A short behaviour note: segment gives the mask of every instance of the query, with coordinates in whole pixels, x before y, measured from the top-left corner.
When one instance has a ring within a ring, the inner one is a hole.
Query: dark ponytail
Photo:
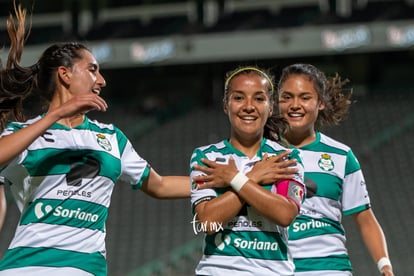
[[[53,44],[45,50],[38,61],[34,65],[27,67],[20,66],[20,63],[24,47],[24,43],[26,38],[25,31],[26,10],[19,5],[14,7],[15,17],[11,14],[7,22],[7,28],[11,43],[6,68],[3,67],[0,59],[0,127],[3,131],[6,119],[13,119],[19,121],[24,121],[23,102],[33,91],[45,101],[47,107],[54,96],[56,85],[56,73],[59,66],[72,67],[75,61],[82,58],[82,50],[90,50],[84,45],[76,42],[72,42]],[[28,33],[30,32],[30,28],[28,28]]]
[[[23,101],[32,91],[36,86],[36,77],[38,70],[36,70],[36,66],[26,67],[21,66],[20,63],[26,38],[25,31],[26,10],[19,5],[14,7],[15,17],[11,14],[7,21],[7,29],[11,43],[5,69],[0,59],[0,127],[2,131],[6,120],[11,116],[16,120],[20,121],[24,120],[23,109]]]

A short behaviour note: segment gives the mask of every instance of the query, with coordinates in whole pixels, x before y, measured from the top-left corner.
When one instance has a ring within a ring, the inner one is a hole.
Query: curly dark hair
[[[324,73],[314,66],[310,64],[303,64],[299,63],[297,64],[293,64],[288,66],[283,69],[278,85],[278,91],[279,91],[284,82],[292,75],[305,75],[313,82],[314,87],[318,94],[319,100],[323,102],[325,106],[325,109],[319,111],[318,117],[315,123],[315,129],[319,130],[326,126],[331,126],[339,124],[347,116],[351,103],[352,89],[345,89],[344,85],[348,83],[349,79],[342,80],[337,72],[334,77],[326,77]]]

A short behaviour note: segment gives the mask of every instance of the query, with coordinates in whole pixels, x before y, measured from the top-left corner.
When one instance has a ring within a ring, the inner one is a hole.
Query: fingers
[[[291,151],[287,150],[279,154],[270,156],[266,158],[275,162],[279,162],[288,160],[288,159],[290,152]]]
[[[214,182],[197,182],[199,190],[200,189],[216,188],[218,188],[217,185],[214,184]]]
[[[98,106],[94,109],[101,111],[106,111],[108,107],[107,103],[106,102],[102,97],[98,96],[96,98],[96,106]]]
[[[201,162],[209,167],[215,167],[213,166],[217,163],[206,158],[202,158],[201,161]]]
[[[85,95],[85,98],[81,98],[79,104],[80,104],[80,108],[84,108],[88,110],[88,111],[92,110],[103,111],[103,112],[107,110],[108,106],[105,100],[101,97],[97,95],[93,94],[91,95]]]
[[[208,175],[209,173],[210,175],[212,170],[208,167],[204,166],[201,166],[196,164],[195,166],[194,164],[194,169],[202,172]]]
[[[229,165],[232,165],[230,166],[236,167],[234,158],[231,156],[229,158]]]
[[[83,114],[88,112],[92,110],[105,111],[107,110],[108,106],[104,99],[99,96],[95,94],[89,94],[85,95],[78,95],[65,102],[57,108],[55,110],[59,118],[64,118],[73,116],[77,114]]]
[[[194,176],[193,179],[193,181],[197,183],[199,185],[203,185],[206,181],[206,179],[204,175],[197,175],[199,176]]]
[[[278,174],[289,174],[293,175],[297,173],[298,172],[298,168],[294,167],[285,167],[283,168],[279,168],[274,170],[275,173]]]
[[[228,186],[223,182],[217,181],[212,177],[208,175],[199,175],[193,177],[193,181],[198,184],[197,185],[198,189],[215,188],[222,188]]]
[[[297,160],[295,159],[290,159],[292,160],[281,161],[277,163],[280,168],[288,168],[294,166],[298,165],[297,164]]]

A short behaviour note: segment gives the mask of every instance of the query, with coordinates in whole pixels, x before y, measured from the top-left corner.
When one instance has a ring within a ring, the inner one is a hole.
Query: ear
[[[226,104],[223,105],[223,110],[226,115],[228,115],[228,108]]]
[[[59,66],[57,70],[58,75],[60,80],[64,83],[68,85],[71,81],[71,73],[70,69],[64,66]]]
[[[318,106],[319,104],[318,109],[319,110],[323,110],[325,107],[325,103],[321,101],[320,100]]]

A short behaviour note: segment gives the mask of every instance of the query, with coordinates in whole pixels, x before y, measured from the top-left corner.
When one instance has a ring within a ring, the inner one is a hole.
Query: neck
[[[304,146],[313,142],[316,140],[316,134],[315,130],[311,130],[313,131],[309,131],[301,133],[297,132],[289,131],[284,137],[290,144],[298,148]]]
[[[257,153],[260,147],[261,143],[261,138],[260,140],[250,141],[241,141],[233,137],[229,139],[229,143],[235,148],[250,158],[254,157]]]
[[[68,118],[64,118],[58,121],[58,123],[66,126],[70,128],[73,128],[83,123],[84,117],[84,115],[83,114],[79,114]]]

